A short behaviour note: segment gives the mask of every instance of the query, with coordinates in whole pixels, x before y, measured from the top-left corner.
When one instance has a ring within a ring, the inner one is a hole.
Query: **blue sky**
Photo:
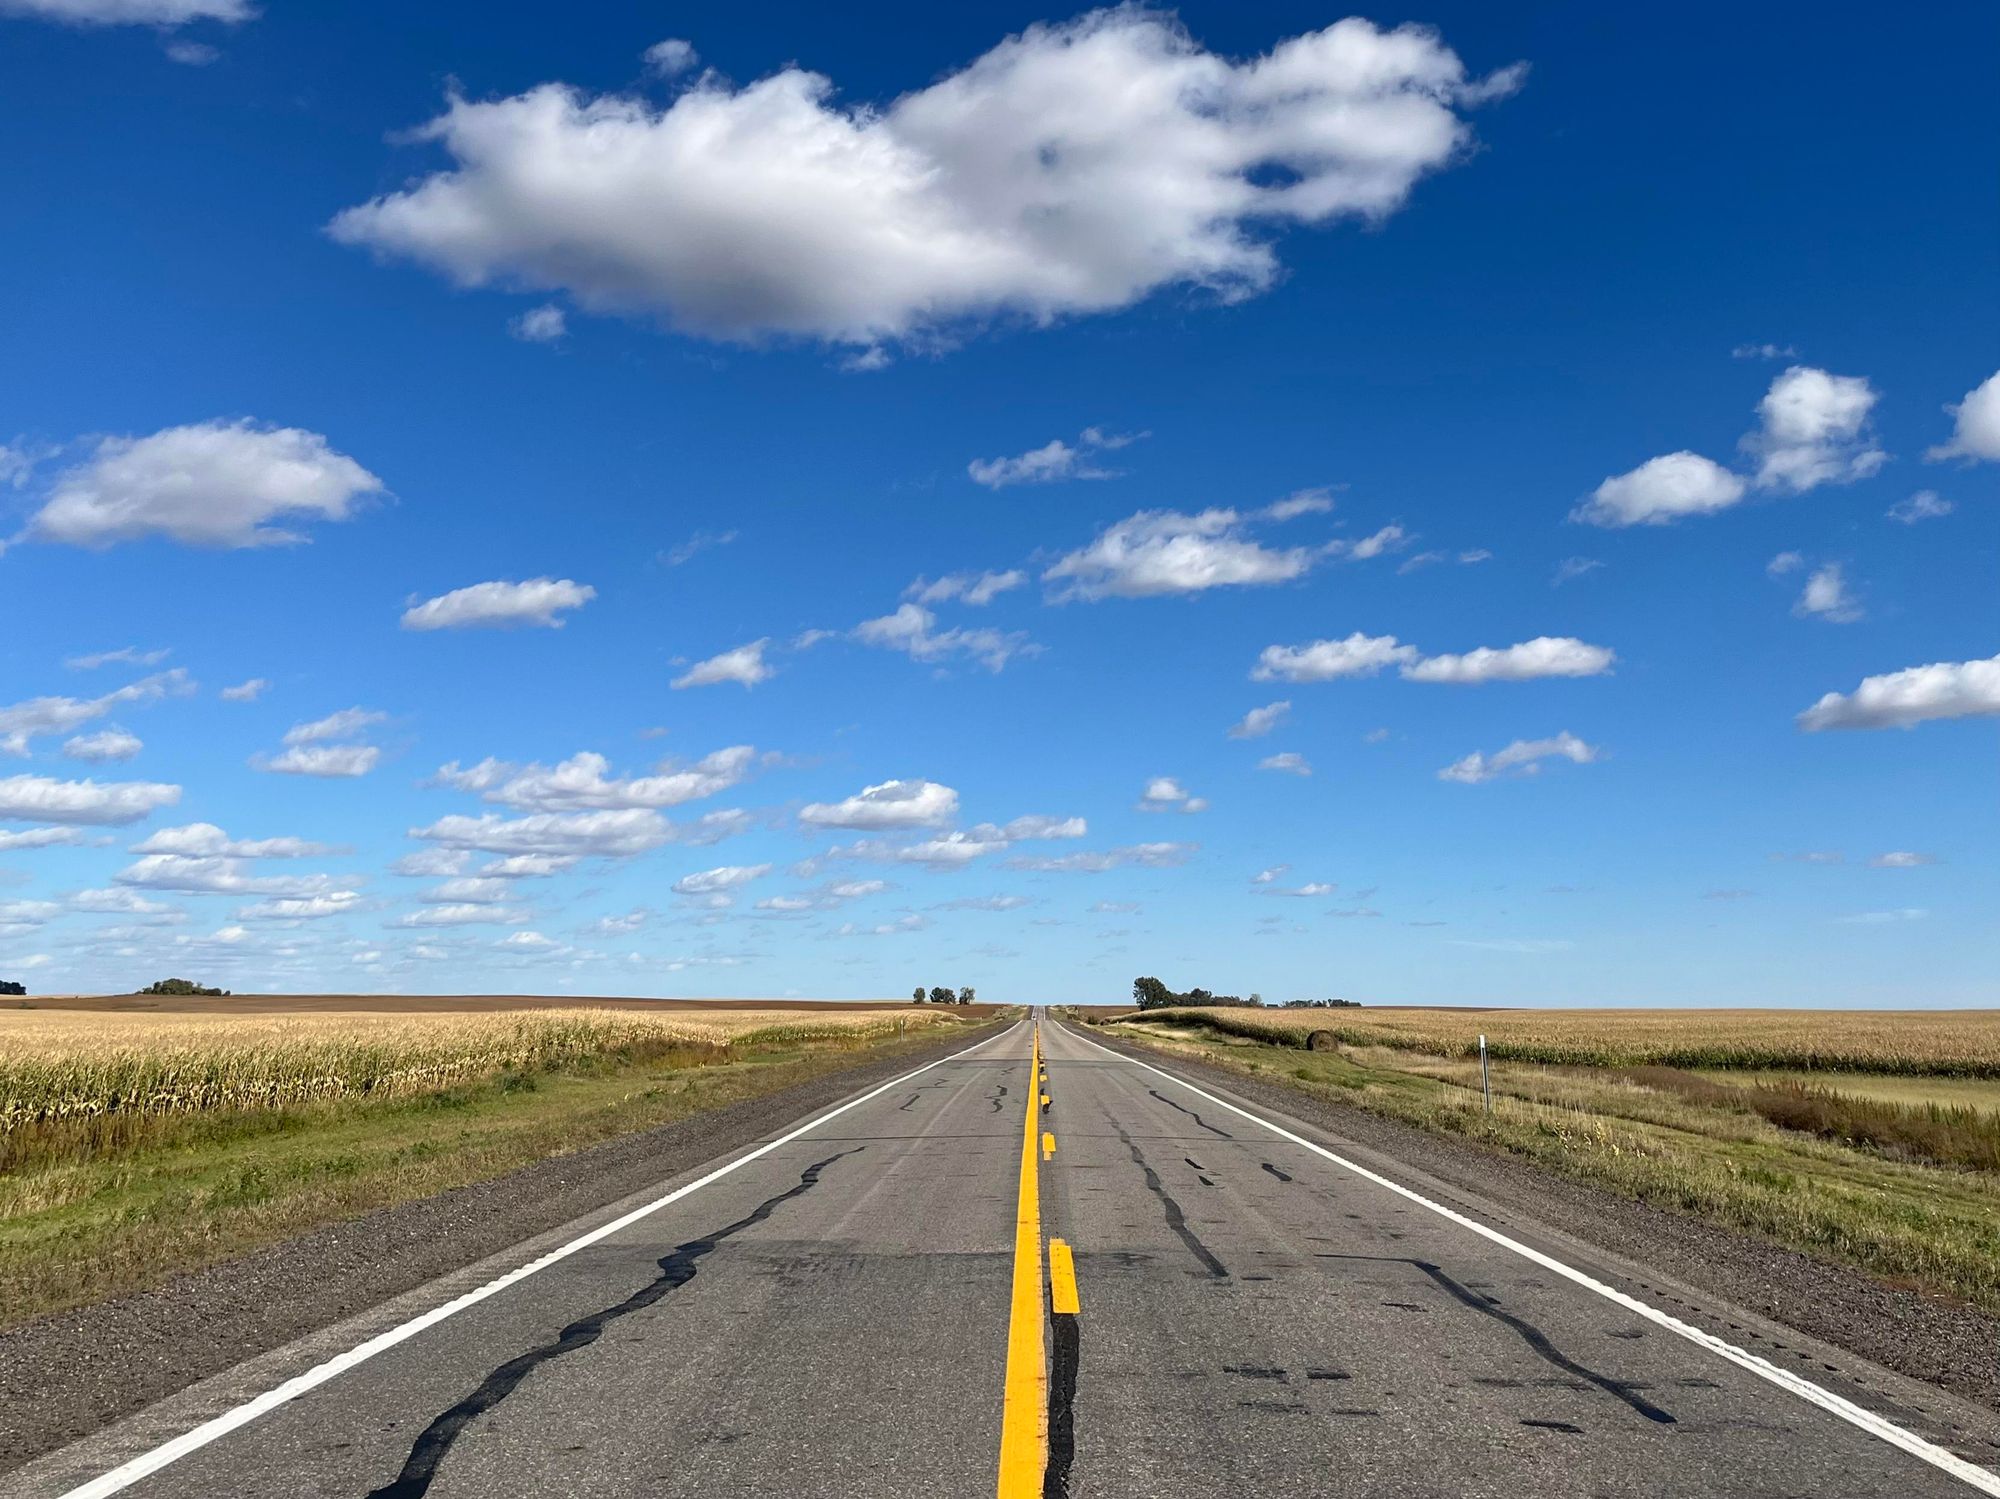
[[[1223,992],[1431,1003],[1996,1004],[2000,326],[1992,263],[1991,7],[1949,6],[1907,26],[1836,8],[1433,7],[1354,19],[1297,5],[1074,12],[1018,8],[636,7],[321,7],[236,0],[0,0],[0,539],[0,974],[44,991],[123,989],[172,973],[242,990],[868,996],[951,982],[999,999],[1116,1000],[1139,972]]]

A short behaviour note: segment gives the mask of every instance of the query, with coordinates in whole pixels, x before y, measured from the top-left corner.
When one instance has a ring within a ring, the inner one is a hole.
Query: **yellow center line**
[[[1056,1148],[1054,1135],[1045,1131],[1042,1137],[1042,1154],[1044,1162],[1052,1157]]]
[[[998,1499],[1034,1499],[1042,1493],[1047,1456],[1047,1373],[1044,1336],[1043,1284],[1034,1093],[1030,1093],[1026,1110],[1018,1189],[1013,1280],[997,1488]],[[1031,1030],[1031,1078],[1041,1075],[1038,1025]]]
[[[1051,1310],[1057,1314],[1077,1315],[1080,1311],[1072,1251],[1069,1245],[1061,1238],[1052,1238],[1049,1243],[1050,1262],[1049,1267]]]

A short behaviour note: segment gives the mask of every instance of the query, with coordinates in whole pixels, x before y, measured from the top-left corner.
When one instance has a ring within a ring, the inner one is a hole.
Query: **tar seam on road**
[[[1154,1089],[1148,1088],[1148,1093],[1156,1099],[1181,1112],[1190,1116],[1198,1126],[1222,1138],[1233,1139],[1233,1135],[1206,1122],[1199,1113],[1184,1106],[1166,1097]]]
[[[930,1070],[961,1059],[1012,1033],[1013,1028],[920,1066],[847,1101],[675,1189],[441,1305],[393,1327],[349,1349],[70,1490],[60,1499],[106,1499],[169,1465],[451,1317],[609,1237],[780,1148],[824,1124]]]
[[[1148,1062],[1123,1055],[1071,1031],[1065,1033],[1115,1059],[1147,1070],[1437,1215],[1665,1329],[1919,1459],[1986,1494],[2000,1497],[2000,1475],[1969,1461],[1861,1405],[1624,1292],[1548,1254],[1535,1249],[1271,1121],[1231,1103]]]
[[[1551,1365],[1603,1389],[1647,1419],[1660,1424],[1676,1424],[1676,1417],[1644,1399],[1632,1386],[1591,1369],[1564,1354],[1540,1329],[1454,1279],[1434,1263],[1406,1257],[1330,1254],[1321,1258],[1407,1264],[1423,1273],[1460,1303],[1495,1319],[1515,1331],[1534,1352]]]
[[[768,1219],[777,1206],[808,1191],[818,1182],[821,1172],[835,1161],[866,1148],[861,1146],[834,1154],[803,1169],[798,1184],[763,1201],[752,1212],[712,1234],[686,1241],[658,1259],[657,1278],[625,1300],[567,1324],[555,1338],[496,1367],[471,1394],[439,1415],[418,1436],[397,1479],[370,1492],[368,1499],[419,1499],[428,1492],[438,1468],[468,1424],[505,1400],[534,1369],[549,1361],[595,1343],[608,1323],[654,1304],[695,1277],[699,1260],[715,1250],[723,1241]]]
[[[1134,1163],[1141,1167],[1147,1186],[1161,1202],[1167,1224],[1214,1279],[1227,1279],[1230,1273],[1188,1225],[1183,1211],[1174,1197],[1167,1192],[1159,1175],[1146,1160],[1140,1148],[1129,1133],[1114,1120],[1114,1127],[1119,1137],[1126,1145]]]

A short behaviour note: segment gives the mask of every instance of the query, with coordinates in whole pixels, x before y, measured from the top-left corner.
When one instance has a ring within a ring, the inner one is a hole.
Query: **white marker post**
[[[1487,1036],[1482,1032],[1478,1038],[1485,1112],[1492,1114],[1492,1103],[1488,1057]]]

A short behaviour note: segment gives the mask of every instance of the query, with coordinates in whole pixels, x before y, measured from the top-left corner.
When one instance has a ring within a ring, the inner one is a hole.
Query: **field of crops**
[[[897,1030],[952,1024],[950,1011],[911,1006],[907,1009],[804,1014],[797,1010],[640,1013],[585,1009],[454,1015],[315,1014],[247,1016],[0,1010],[0,1140],[20,1129],[67,1120],[278,1108],[339,1099],[407,1097],[509,1073],[531,1074],[558,1071],[597,1059],[653,1057],[670,1052],[727,1056],[731,1048],[876,1037]]]
[[[1495,1059],[1568,1066],[1619,1067],[1654,1065],[1691,1069],[1777,1069],[1805,1072],[1849,1071],[1910,1076],[2000,1078],[2000,1011],[1587,1010],[1452,1010],[1371,1008],[1338,1010],[1166,1009],[1126,1017],[1150,1024],[1201,1025],[1226,1033],[1301,1046],[1314,1031],[1328,1031],[1344,1046],[1382,1046],[1446,1057],[1472,1056],[1483,1032]]]

